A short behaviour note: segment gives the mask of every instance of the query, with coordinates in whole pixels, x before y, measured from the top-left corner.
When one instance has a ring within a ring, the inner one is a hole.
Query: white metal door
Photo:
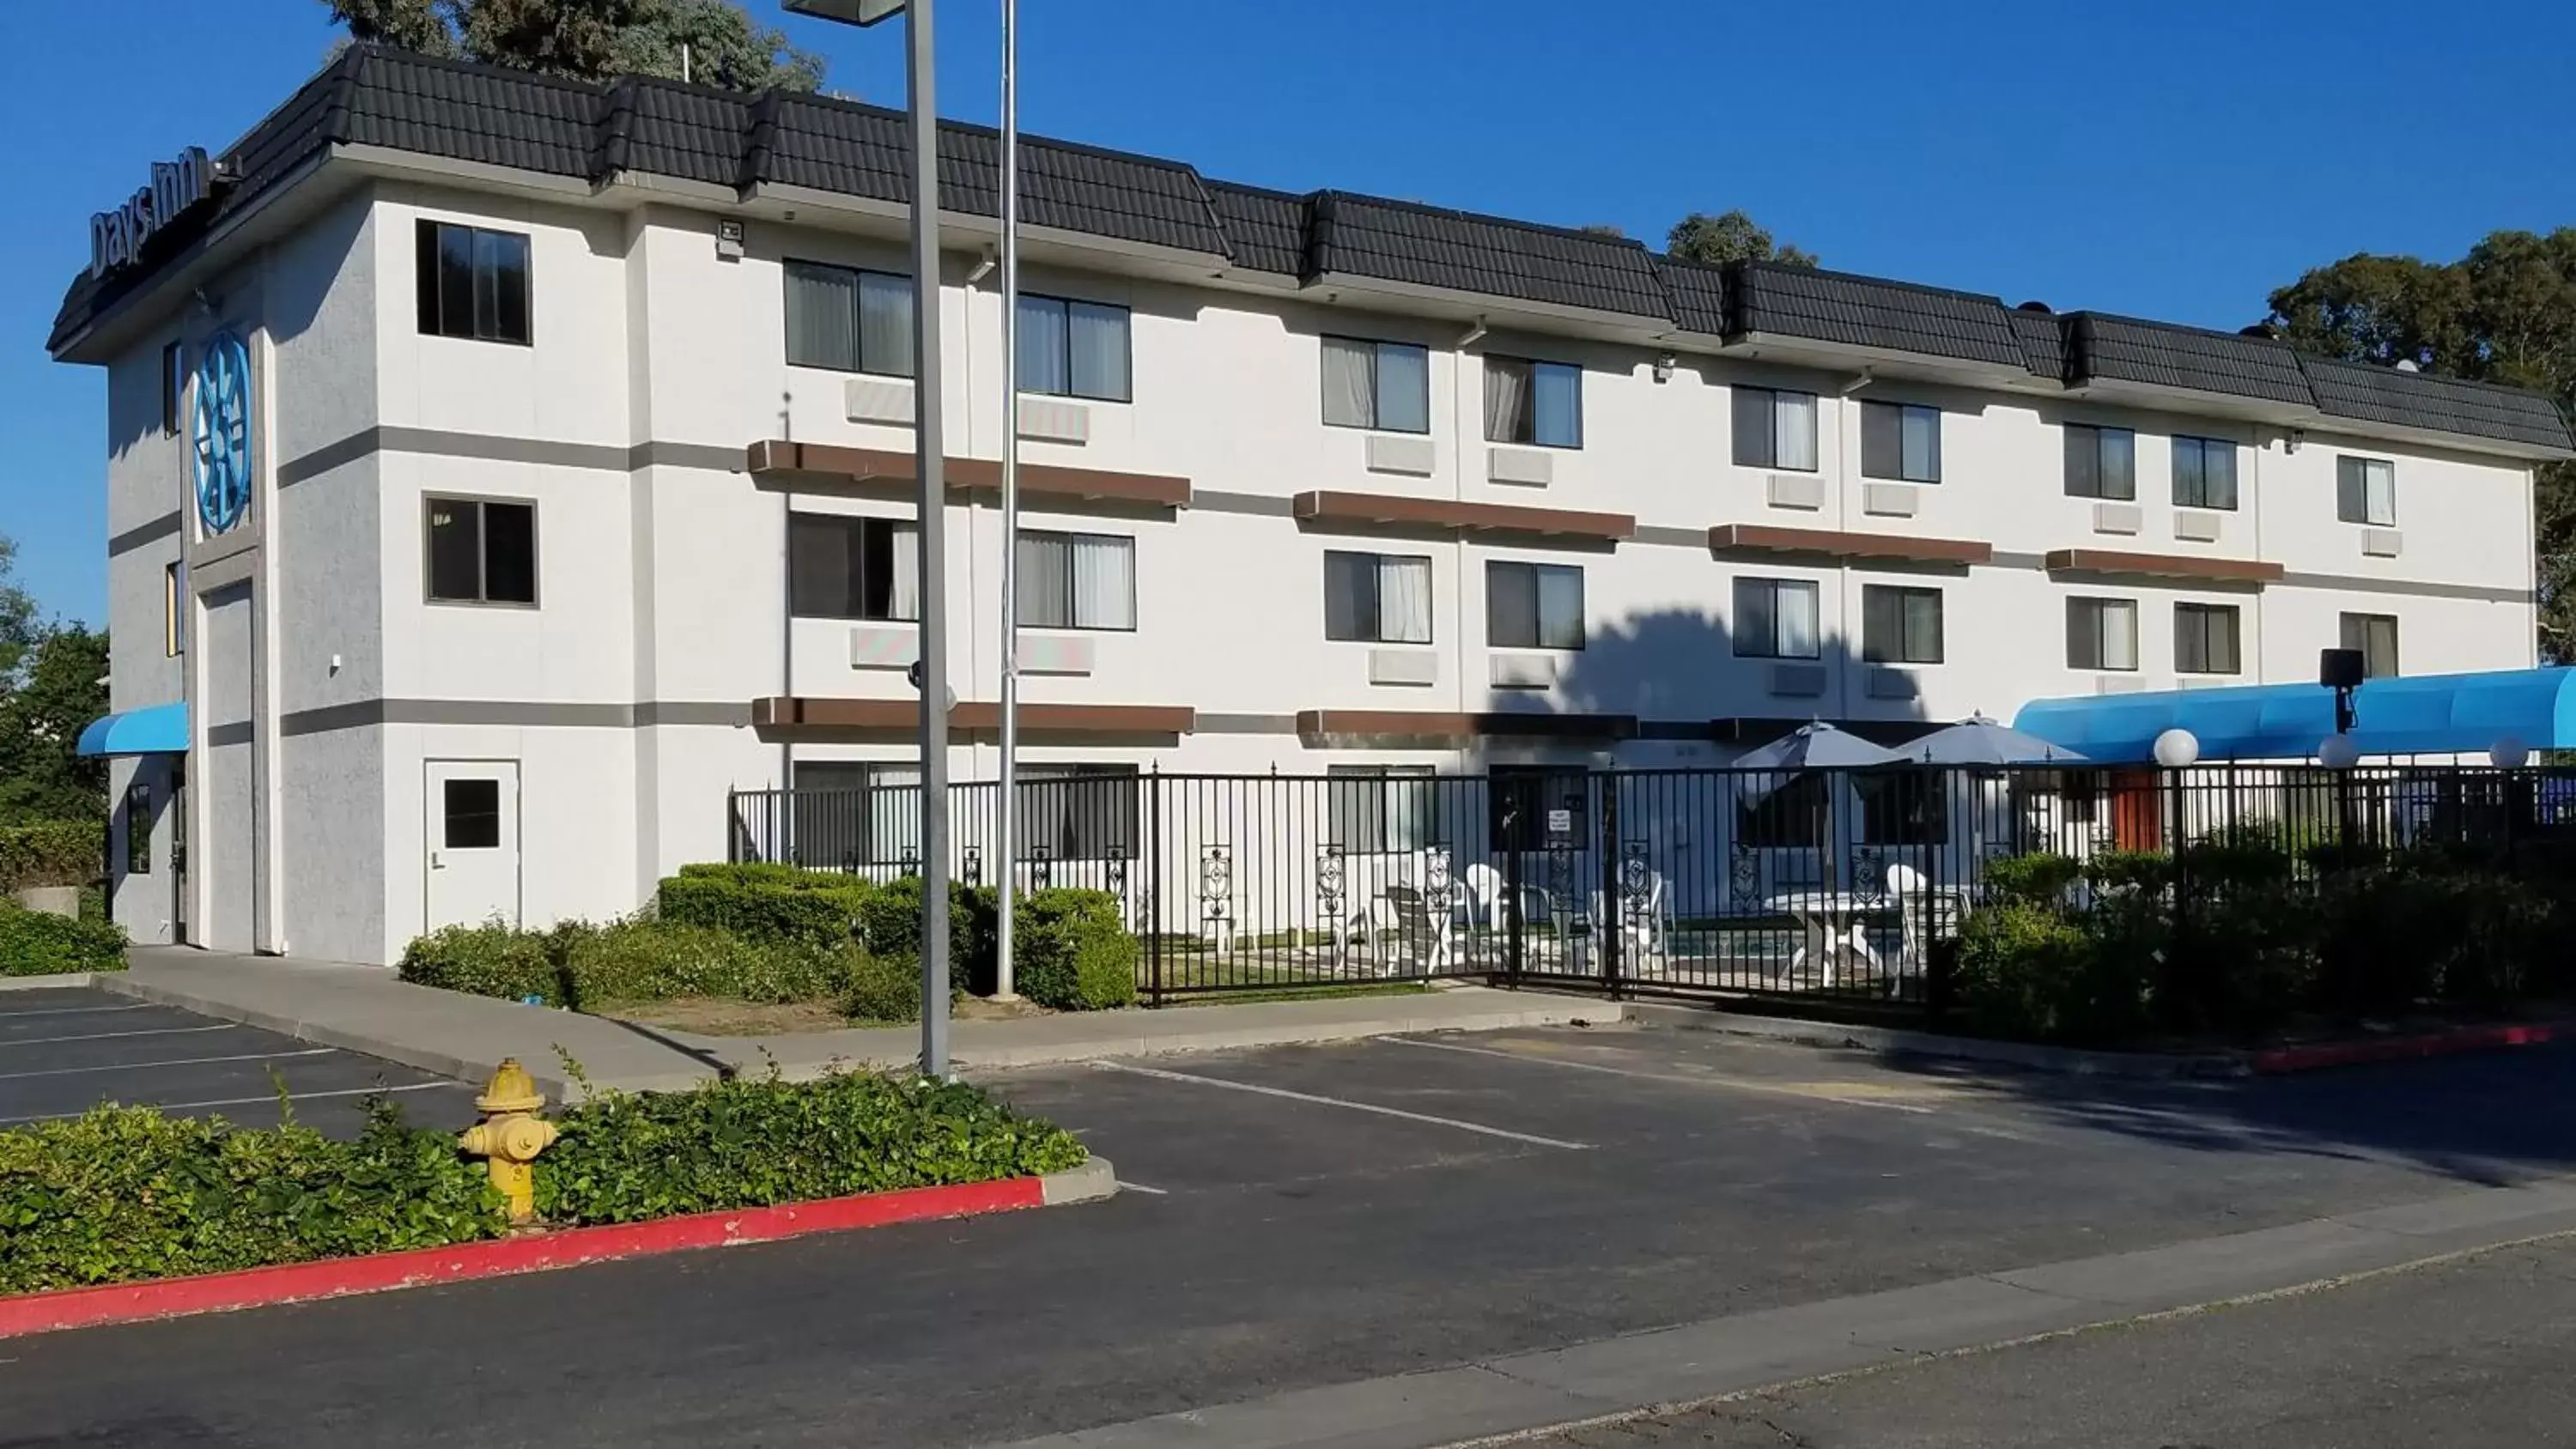
[[[516,761],[431,761],[426,764],[426,917],[429,930],[452,924],[480,924],[497,919],[514,926],[520,921],[519,778]]]

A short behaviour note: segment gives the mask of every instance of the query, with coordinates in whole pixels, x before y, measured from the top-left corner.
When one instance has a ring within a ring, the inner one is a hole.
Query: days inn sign
[[[211,195],[215,166],[201,147],[190,147],[173,160],[152,163],[149,184],[139,189],[117,209],[93,214],[90,227],[92,247],[91,276],[102,279],[113,270],[138,262],[148,240]]]

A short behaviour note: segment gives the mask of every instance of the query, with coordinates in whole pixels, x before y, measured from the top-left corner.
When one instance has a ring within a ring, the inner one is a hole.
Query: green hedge
[[[1089,1010],[1131,1005],[1135,999],[1139,942],[1125,927],[1117,897],[1097,890],[1049,889],[1015,901],[1015,987],[1023,995],[1041,1005],[1061,1010]]]
[[[850,940],[874,891],[866,880],[840,873],[802,870],[785,864],[756,863],[739,865],[697,864],[683,866],[677,875],[663,879],[657,892],[657,914],[662,920],[714,928],[765,941],[798,941],[821,947],[836,947]]]
[[[399,979],[415,984],[515,1001],[534,998],[551,1005],[564,1005],[571,992],[547,933],[533,932],[496,923],[479,926],[450,925],[411,941],[397,965]]]
[[[696,996],[774,1003],[829,999],[844,992],[863,953],[850,941],[831,949],[795,940],[756,939],[701,925],[644,918],[596,926],[574,921],[540,933],[499,925],[446,928],[411,942],[398,966],[401,978],[414,983],[513,1000],[535,998],[547,1005],[573,1007]]]
[[[86,885],[102,878],[106,832],[104,821],[51,820],[0,825],[0,896],[25,887]]]
[[[0,976],[29,976],[62,973],[120,971],[126,969],[128,941],[122,926],[103,919],[64,917],[23,908],[0,897]]]

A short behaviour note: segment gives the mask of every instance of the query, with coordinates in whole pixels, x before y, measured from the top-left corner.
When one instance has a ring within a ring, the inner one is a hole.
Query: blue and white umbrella
[[[1904,763],[1912,756],[1871,743],[1823,721],[1807,724],[1736,759],[1732,766],[1746,770],[1792,771],[1817,768],[1857,768]]]
[[[1907,746],[1902,757],[1917,764],[1997,767],[2017,764],[2084,763],[2084,755],[2003,725],[1979,714],[1963,721],[1919,738]]]

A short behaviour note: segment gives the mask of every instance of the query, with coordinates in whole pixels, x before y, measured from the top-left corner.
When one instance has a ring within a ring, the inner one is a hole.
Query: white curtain
[[[1068,346],[1071,392],[1077,396],[1125,402],[1129,395],[1129,312],[1122,307],[1077,302],[1066,304],[1069,322]]]
[[[908,852],[917,855],[921,847],[921,792],[917,766],[888,764],[869,767],[867,864],[893,864],[901,862]]]
[[[1068,541],[1065,535],[1023,534],[1018,543],[1016,594],[1016,611],[1020,625],[1043,627],[1068,627],[1075,621],[1069,616]]]
[[[1379,578],[1380,637],[1384,642],[1427,643],[1432,642],[1431,561],[1426,557],[1389,557],[1381,560]]]
[[[1542,647],[1574,649],[1583,647],[1585,639],[1583,572],[1579,567],[1543,566],[1538,571],[1539,607],[1539,643]]]
[[[858,274],[848,269],[789,262],[785,272],[786,344],[789,364],[855,370],[858,364]]]
[[[1819,588],[1814,582],[1782,582],[1776,595],[1780,652],[1783,657],[1816,658],[1820,652]]]
[[[920,578],[918,534],[916,525],[898,524],[891,529],[888,618],[896,620],[918,620],[920,616]]]
[[[1775,394],[1775,417],[1776,467],[1810,472],[1816,469],[1816,399],[1810,393],[1780,392]]]
[[[860,273],[858,291],[858,366],[867,372],[906,377],[914,375],[912,279],[883,273]]]
[[[2137,668],[2136,605],[2128,601],[2103,601],[2100,606],[2100,645],[2101,667],[2107,670],[2133,670]]]
[[[1937,410],[1925,407],[1907,406],[1901,411],[1903,440],[1902,477],[1914,481],[1938,481],[1940,477],[1939,414]]]
[[[1418,433],[1428,433],[1428,356],[1426,348],[1382,343],[1376,349],[1376,427],[1384,430]]]
[[[2394,527],[2396,520],[2394,464],[2373,459],[2364,464],[2364,485],[2365,521],[2373,526]]]
[[[1133,539],[1119,537],[1076,535],[1072,542],[1074,624],[1080,628],[1127,629],[1134,627],[1132,560]]]
[[[1524,442],[1530,439],[1530,386],[1527,365],[1509,359],[1487,358],[1484,366],[1486,434],[1488,440],[1498,442]]]
[[[1323,416],[1329,426],[1376,427],[1372,365],[1376,350],[1371,344],[1327,336],[1322,342]]]
[[[1581,369],[1567,365],[1541,364],[1531,366],[1535,404],[1534,426],[1531,436],[1534,441],[1550,446],[1577,447],[1581,446]]]
[[[1018,385],[1022,391],[1061,395],[1071,392],[1071,381],[1067,368],[1066,304],[1051,299],[1025,296],[1020,299],[1017,356]]]

